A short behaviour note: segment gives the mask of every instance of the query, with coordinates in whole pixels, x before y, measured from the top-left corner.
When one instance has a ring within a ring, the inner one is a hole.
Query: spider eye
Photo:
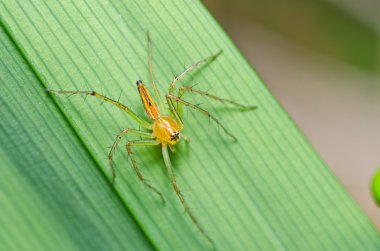
[[[179,134],[180,136],[179,132],[175,132],[171,134],[170,140],[173,141],[177,141],[179,138]]]

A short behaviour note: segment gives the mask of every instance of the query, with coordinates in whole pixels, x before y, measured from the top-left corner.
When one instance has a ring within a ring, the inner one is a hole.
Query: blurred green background
[[[204,4],[221,24],[269,87],[333,171],[380,230],[380,212],[372,200],[369,189],[370,180],[380,161],[379,155],[380,143],[380,18],[380,2],[376,0],[357,1],[353,0],[269,0],[265,1],[253,0],[205,0]]]

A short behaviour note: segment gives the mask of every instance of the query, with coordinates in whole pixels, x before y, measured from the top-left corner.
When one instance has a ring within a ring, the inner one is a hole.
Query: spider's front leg
[[[174,89],[176,84],[183,78],[192,71],[201,65],[210,63],[216,59],[222,52],[222,50],[220,50],[220,51],[195,63],[190,66],[177,76],[174,79],[170,85],[169,90],[169,92],[172,96],[174,93]]]
[[[177,120],[181,121],[182,124],[182,119],[180,115],[176,109],[173,103],[173,101],[177,101],[176,102],[184,105],[201,112],[205,115],[213,120],[224,130],[226,134],[233,138],[236,142],[237,141],[236,137],[224,126],[223,125],[214,115],[196,105],[190,103],[174,95],[168,94],[166,94],[166,98],[169,105],[170,109]]]

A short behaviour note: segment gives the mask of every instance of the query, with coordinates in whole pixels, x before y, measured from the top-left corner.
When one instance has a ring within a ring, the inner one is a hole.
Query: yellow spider
[[[200,65],[209,63],[218,57],[222,53],[220,51],[195,63],[176,76],[170,85],[169,91],[165,96],[168,107],[169,113],[166,112],[163,100],[157,87],[153,72],[150,41],[150,37],[148,32],[147,37],[149,71],[155,96],[158,101],[157,105],[145,85],[139,79],[136,83],[146,113],[150,121],[147,121],[134,112],[128,107],[99,93],[92,91],[80,91],[50,90],[46,91],[61,94],[82,94],[96,97],[112,104],[125,111],[134,120],[141,126],[153,132],[149,132],[128,128],[123,129],[117,136],[108,155],[111,167],[112,175],[112,183],[114,183],[115,173],[112,163],[113,154],[121,138],[128,134],[138,136],[145,139],[139,140],[127,141],[126,148],[134,169],[141,182],[160,197],[163,203],[165,203],[164,197],[160,191],[145,180],[138,167],[132,153],[132,146],[157,146],[161,144],[164,161],[170,177],[171,183],[185,211],[193,222],[208,241],[214,246],[212,239],[207,235],[205,231],[200,225],[185,201],[183,196],[177,184],[169,156],[168,147],[174,152],[174,145],[182,138],[189,143],[189,139],[181,133],[184,126],[182,118],[183,110],[183,105],[199,111],[213,120],[224,130],[226,134],[236,140],[236,138],[222,125],[219,120],[207,111],[182,99],[186,92],[196,93],[220,102],[234,105],[244,110],[257,108],[254,106],[248,106],[240,104],[228,99],[220,98],[207,92],[195,89],[189,86],[180,87],[178,91],[178,95],[174,95],[174,90],[177,83],[190,72]]]

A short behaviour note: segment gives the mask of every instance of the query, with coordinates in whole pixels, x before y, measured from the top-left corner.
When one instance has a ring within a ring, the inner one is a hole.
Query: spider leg
[[[73,95],[76,94],[81,94],[93,96],[100,99],[104,101],[112,104],[123,110],[133,119],[143,127],[146,128],[150,129],[152,128],[152,124],[146,121],[139,116],[129,108],[126,106],[117,101],[111,99],[101,94],[94,91],[75,91],[55,90],[47,89],[46,91],[59,94],[69,94]]]
[[[169,89],[169,93],[172,95],[174,95],[174,88],[177,82],[179,81],[189,73],[197,67],[202,64],[211,62],[219,56],[222,52],[222,50],[221,50],[217,52],[217,53],[203,59],[195,63],[190,66],[177,76],[174,79],[170,85]]]
[[[184,86],[179,88],[178,95],[179,98],[183,99],[184,96],[186,92],[196,93],[222,103],[227,103],[236,106],[241,109],[244,110],[250,110],[258,108],[255,106],[250,106],[241,104],[229,99],[221,98],[217,96],[201,90],[195,89],[191,86]],[[177,109],[178,114],[179,112],[180,117],[182,117],[183,109],[183,104],[179,102]]]
[[[112,175],[112,184],[114,184],[115,178],[115,170],[112,164],[113,155],[116,148],[121,138],[128,134],[144,137],[142,138],[148,138],[152,139],[155,137],[150,133],[141,131],[133,129],[127,128],[126,128],[123,130],[117,135],[113,144],[108,155],[108,157],[111,169]]]
[[[225,132],[225,133],[231,137],[236,141],[237,141],[236,137],[228,130],[223,125],[216,117],[207,111],[203,109],[196,105],[190,103],[184,100],[183,100],[176,96],[169,94],[167,94],[166,97],[169,103],[171,103],[171,105],[169,104],[169,108],[170,106],[172,111],[173,109],[177,115],[176,115],[182,122],[182,120],[177,111],[177,109],[176,111],[172,102],[173,100],[177,102],[177,103],[181,103],[184,105],[189,107],[193,109],[201,112],[216,122]]]
[[[181,128],[183,128],[183,124],[182,117],[178,112],[175,105],[173,104],[173,100],[166,97],[167,103],[169,107],[169,109],[171,113],[175,118],[176,120],[179,124]],[[180,138],[183,138],[188,144],[190,141],[190,139],[181,133],[180,136]],[[169,145],[169,149],[170,148],[173,146]],[[171,150],[174,152],[172,149]]]
[[[161,96],[157,86],[157,83],[154,76],[152,63],[152,59],[151,44],[150,35],[148,31],[147,33],[147,38],[148,56],[148,64],[150,76],[154,92],[155,96],[158,101],[158,104],[159,108],[162,112],[165,111],[165,107],[163,101],[162,96]]]
[[[158,189],[153,186],[149,184],[140,171],[133,156],[133,153],[131,147],[134,146],[155,146],[160,144],[158,141],[154,140],[137,140],[135,141],[130,141],[126,144],[126,148],[134,169],[138,177],[143,184],[148,188],[159,196],[163,204],[165,204],[165,200],[162,194]]]
[[[195,224],[198,229],[206,239],[210,242],[214,249],[215,251],[215,245],[212,239],[207,235],[205,231],[198,222],[184,199],[184,198],[177,184],[174,172],[171,163],[168,151],[167,146],[166,144],[162,144],[162,152],[164,159],[165,165],[170,177],[171,183],[175,192],[177,195],[183,207],[193,223]]]
[[[182,129],[183,127],[183,123],[182,118],[178,112],[175,105],[173,104],[173,100],[168,98],[168,93],[166,96],[167,103],[169,107],[169,109],[171,113],[179,124]]]

